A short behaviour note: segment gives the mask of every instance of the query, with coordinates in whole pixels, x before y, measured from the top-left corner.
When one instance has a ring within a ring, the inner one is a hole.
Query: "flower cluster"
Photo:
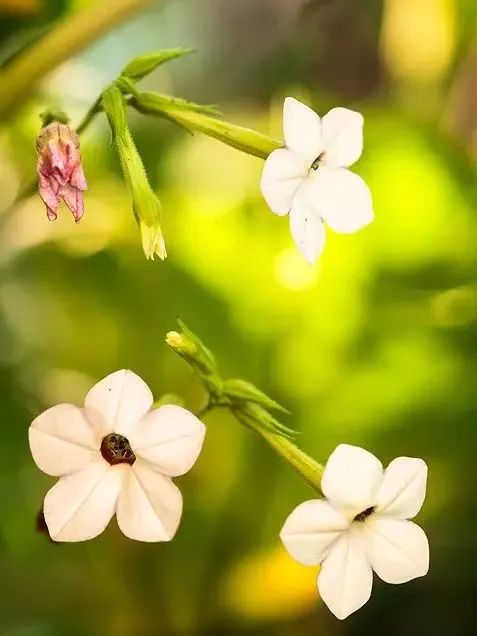
[[[313,487],[321,490],[325,498],[305,501],[290,514],[281,531],[280,538],[291,556],[304,565],[321,565],[318,587],[321,598],[339,619],[345,618],[362,606],[370,597],[374,571],[385,583],[403,583],[426,574],[429,566],[429,545],[424,531],[410,520],[418,514],[425,498],[427,475],[426,463],[419,458],[398,457],[384,470],[378,458],[362,448],[342,444],[333,452],[324,468],[296,447],[289,437],[291,432],[271,417],[266,408],[281,408],[277,403],[251,384],[241,380],[224,381],[218,376],[214,357],[194,333],[181,322],[182,333],[169,332],[167,342],[193,369],[209,395],[208,404],[202,414],[215,407],[228,408],[241,423],[254,430]],[[95,385],[86,396],[83,409],[66,403],[54,406],[37,417],[30,426],[29,437],[33,459],[43,472],[61,478],[46,495],[43,508],[44,522],[53,541],[82,541],[96,537],[105,529],[114,514],[123,533],[131,539],[150,542],[171,540],[175,534],[182,514],[182,495],[171,479],[187,472],[195,462],[201,450],[205,432],[203,422],[181,406],[166,404],[154,409],[151,391],[139,377],[130,371],[122,370],[111,374]]]
[[[170,348],[187,362],[205,390],[207,399],[200,416],[217,407],[228,409],[239,422],[256,432],[315,489],[325,497],[302,502],[286,519],[279,537],[292,557],[304,565],[320,566],[317,585],[321,598],[335,616],[342,620],[368,602],[373,584],[373,570],[384,582],[400,584],[425,575],[429,567],[429,545],[424,531],[411,520],[418,514],[426,495],[427,465],[420,458],[398,457],[385,469],[376,457],[364,449],[344,444],[337,447],[324,467],[294,445],[294,431],[281,423],[271,411],[289,412],[249,381],[221,378],[214,356],[196,335],[180,321],[181,332],[169,332],[166,341]],[[56,405],[35,418],[29,429],[30,449],[40,470],[59,479],[46,495],[42,515],[52,541],[85,541],[102,533],[114,515],[123,534],[132,539],[148,542],[171,541],[177,530],[182,515],[182,495],[172,479],[186,473],[198,459],[206,429],[197,416],[178,405],[166,404],[153,409],[153,397],[148,385],[130,370],[121,370],[107,376],[90,389],[82,408],[69,404]],[[141,91],[136,83],[163,63],[190,53],[190,49],[172,49],[145,54],[131,61],[114,81],[105,88],[86,117],[86,124],[98,112],[103,111],[108,119],[140,232],[146,258],[167,258],[161,227],[162,206],[150,183],[127,123],[127,106],[144,114],[160,116],[265,160],[260,187],[267,204],[277,216],[289,215],[291,235],[307,262],[314,263],[325,247],[325,224],[338,234],[354,233],[374,220],[372,194],[362,178],[348,169],[360,158],[363,147],[363,116],[342,106],[331,110],[321,118],[305,104],[287,96],[283,110],[284,143],[219,119],[216,109],[158,93]],[[55,220],[62,199],[79,222],[83,214],[83,192],[87,186],[81,162],[79,135],[66,124],[57,122],[44,126],[37,139],[39,193],[46,206],[49,220]]]
[[[165,63],[191,53],[191,49],[177,48],[150,52],[139,56],[126,65],[116,79],[106,87],[88,113],[79,129],[83,129],[99,111],[103,110],[108,118],[126,182],[132,198],[134,216],[139,224],[145,257],[152,260],[156,254],[163,261],[167,255],[160,225],[162,210],[160,202],[150,185],[144,166],[127,125],[126,106],[130,106],[143,114],[163,117],[189,130],[197,131],[239,150],[266,159],[260,184],[262,193],[272,211],[279,216],[289,214],[292,237],[306,260],[312,264],[321,255],[325,242],[325,224],[338,233],[353,233],[369,224],[374,217],[371,193],[363,179],[347,169],[359,159],[363,146],[363,118],[360,113],[341,107],[334,108],[321,118],[310,108],[292,97],[285,98],[283,113],[283,128],[285,145],[256,131],[223,121],[215,107],[203,105],[155,92],[143,92],[136,83]],[[78,221],[83,212],[81,192],[86,188],[79,152],[79,140],[75,132],[64,124],[54,123],[44,129],[37,140],[39,187],[40,194],[46,204],[49,218],[54,220],[59,202],[63,197]]]

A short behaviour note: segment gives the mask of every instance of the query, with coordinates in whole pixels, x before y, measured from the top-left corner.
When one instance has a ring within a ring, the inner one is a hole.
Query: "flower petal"
[[[83,191],[87,189],[87,184],[81,162],[80,162],[75,165],[70,178],[70,183],[73,187]]]
[[[101,458],[79,471],[61,478],[50,490],[45,497],[44,506],[44,516],[51,538],[56,541],[63,541],[67,542],[82,541],[94,538],[104,531],[114,513],[122,478],[126,465],[120,465],[112,467]]]
[[[129,441],[136,456],[151,462],[161,472],[172,477],[181,475],[187,472],[195,462],[201,450],[206,430],[204,424],[194,415],[185,409],[175,405],[165,405],[148,413],[140,422],[137,427],[131,430]]]
[[[373,455],[362,448],[341,443],[335,450],[328,459],[322,479],[321,486],[324,495],[331,501],[332,505],[337,506],[351,518],[375,504],[376,495],[382,482],[383,467],[380,461]]]
[[[370,598],[373,580],[371,567],[368,562],[363,545],[357,533],[347,532],[339,538],[324,561],[318,579],[318,589],[323,600],[334,615],[339,619],[343,619],[364,605]]]
[[[384,479],[377,496],[377,503],[375,508],[377,512],[399,518],[410,519],[417,515],[423,504],[426,492],[427,470],[427,465],[422,459],[418,458],[399,457],[392,461],[384,472]]]
[[[330,227],[335,232],[344,234],[353,233],[369,224],[374,218],[372,198],[369,188],[361,177],[344,168],[328,168],[324,166],[315,171],[311,171],[309,180],[312,185],[309,189],[309,199],[312,203],[313,207]]]
[[[92,387],[85,399],[85,407],[88,417],[102,435],[114,432],[127,436],[131,428],[137,425],[139,421],[151,407],[153,402],[153,397],[149,388],[141,378],[129,370],[120,370],[109,375]]]
[[[323,145],[325,154],[324,163],[329,166],[340,167],[347,167],[357,161],[361,155],[363,146],[363,126],[364,122],[363,117],[360,113],[341,107],[331,109],[322,119],[322,133]]]
[[[364,524],[367,556],[373,569],[382,580],[388,583],[400,584],[427,574],[429,567],[429,546],[427,538],[423,530],[413,522],[399,519],[393,519],[376,514],[370,516]]]
[[[75,221],[78,222],[82,217],[84,213],[84,205],[82,192],[78,189],[73,187],[68,183],[61,187],[60,193],[66,205],[70,210],[73,214]]]
[[[310,203],[308,193],[309,189],[306,180],[301,186],[294,198],[290,214],[290,230],[293,238],[298,248],[306,260],[312,265],[320,255],[325,245],[326,235],[324,226],[322,220]]]
[[[151,470],[143,460],[137,459],[128,474],[127,480],[119,498],[117,510],[117,521],[122,532],[128,537],[135,540],[148,542],[169,541],[174,537],[182,515],[182,495],[170,478]]]
[[[350,523],[343,514],[336,510],[327,502],[323,500],[310,500],[299,505],[288,517],[280,533],[280,537],[285,547],[295,560],[305,565],[318,565],[325,557],[330,547],[339,538],[341,534],[349,528]]]
[[[47,474],[54,476],[58,476],[73,472],[83,467],[94,459],[99,453],[99,442],[82,409],[70,404],[60,404],[49,409],[38,416],[32,423],[29,430],[29,440],[31,452],[35,462],[40,469]]]
[[[266,159],[260,182],[260,189],[268,205],[274,213],[280,216],[285,215],[290,211],[293,197],[299,187],[302,180],[307,175],[307,166],[303,159],[298,155],[287,149],[277,149],[270,154]]]
[[[320,155],[323,150],[321,118],[310,108],[292,97],[287,97],[284,102],[283,115],[283,126],[285,141],[288,148],[306,159],[308,166]]]

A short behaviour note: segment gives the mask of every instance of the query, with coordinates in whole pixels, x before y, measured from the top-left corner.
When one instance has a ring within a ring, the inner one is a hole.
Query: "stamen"
[[[374,507],[370,507],[355,516],[354,521],[363,522],[374,512]]]
[[[128,440],[122,435],[113,433],[106,436],[103,440],[101,446],[101,454],[106,461],[112,465],[123,463],[126,463],[132,465],[136,460],[136,456],[132,450]]]
[[[323,151],[314,161],[311,166],[311,169],[316,170],[317,170],[320,164],[324,158],[325,157],[325,153]]]

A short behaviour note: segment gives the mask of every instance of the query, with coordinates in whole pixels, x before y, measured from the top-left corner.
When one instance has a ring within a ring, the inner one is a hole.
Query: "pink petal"
[[[84,207],[83,198],[81,192],[77,189],[66,183],[62,188],[60,193],[64,200],[66,205],[70,209],[73,214],[75,221],[79,222],[84,212]]]

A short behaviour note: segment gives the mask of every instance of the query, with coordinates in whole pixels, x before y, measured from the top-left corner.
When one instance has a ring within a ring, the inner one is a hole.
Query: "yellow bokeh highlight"
[[[232,568],[226,579],[224,587],[224,601],[229,610],[240,616],[249,620],[266,620],[287,619],[309,612],[318,602],[317,577],[317,569],[304,567],[293,560],[281,546],[271,550],[250,554]]]
[[[432,83],[440,78],[447,70],[452,60],[456,43],[455,22],[455,9],[453,0],[387,0],[384,9],[381,39],[382,54],[391,75],[401,81],[418,84]]]
[[[319,265],[314,266],[310,266],[295,247],[284,250],[278,253],[275,259],[275,277],[279,284],[286,289],[293,291],[302,291],[312,286],[316,282]]]

